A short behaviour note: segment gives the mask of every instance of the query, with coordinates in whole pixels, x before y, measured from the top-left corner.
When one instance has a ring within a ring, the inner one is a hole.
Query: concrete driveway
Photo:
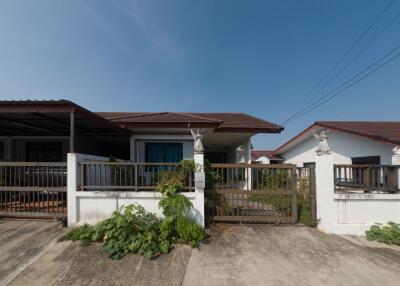
[[[211,231],[209,241],[198,249],[193,250],[188,246],[176,246],[169,255],[163,255],[152,261],[137,255],[131,254],[118,261],[109,260],[98,244],[82,248],[78,242],[68,242],[54,243],[56,237],[60,236],[64,230],[57,224],[40,222],[14,222],[0,224],[0,250],[2,254],[0,262],[0,285],[66,285],[235,285],[399,285],[400,277],[400,247],[392,247],[377,243],[368,242],[361,238],[332,236],[324,234],[314,229],[294,226],[242,225],[219,225]],[[31,231],[30,235],[25,233]]]
[[[193,250],[182,285],[193,286],[202,285],[206,286],[217,285],[221,286],[226,285],[400,285],[400,247],[390,247],[377,243],[371,243],[361,238],[349,237],[345,239],[338,236],[324,234],[315,229],[294,226],[242,225],[221,226],[213,232],[209,244],[203,246],[197,250]]]
[[[16,277],[27,267],[36,261],[51,248],[54,246],[57,240],[65,230],[60,224],[46,221],[11,220],[7,220],[1,219],[0,224],[0,285],[6,285]]]

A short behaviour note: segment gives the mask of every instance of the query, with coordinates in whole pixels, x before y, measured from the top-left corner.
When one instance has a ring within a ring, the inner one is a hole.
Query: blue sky
[[[198,111],[245,112],[278,123],[287,118],[294,110],[310,98],[310,91],[320,79],[355,41],[390,1],[260,1],[186,1],[115,1],[1,0],[0,8],[0,99],[69,99],[93,111]],[[272,149],[286,141],[316,120],[399,120],[400,100],[400,58],[320,108],[289,124],[281,135],[256,135],[253,145],[258,149]],[[322,95],[400,43],[400,19],[394,18],[400,11],[400,1],[396,1],[388,11],[349,57],[356,53],[392,19],[397,19],[364,53],[341,74],[317,90]]]

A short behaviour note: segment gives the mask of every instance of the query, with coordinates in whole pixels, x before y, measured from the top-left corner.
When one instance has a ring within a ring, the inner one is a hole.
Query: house
[[[363,235],[368,228],[375,223],[385,224],[390,221],[400,222],[400,146],[400,122],[383,122],[371,121],[367,122],[351,121],[317,121],[309,127],[274,151],[274,155],[283,157],[285,163],[295,164],[299,167],[315,168],[317,216],[319,220],[319,229],[329,233]]]
[[[250,149],[252,136],[259,133],[280,133],[284,128],[270,122],[242,113],[203,113],[167,112],[92,112],[70,101],[65,100],[49,101],[0,101],[0,162],[0,193],[0,215],[68,216],[68,221],[70,225],[97,221],[108,216],[122,205],[135,202],[141,204],[149,211],[159,213],[158,204],[161,195],[153,192],[156,186],[160,170],[177,168],[179,161],[193,159],[202,166],[205,159],[212,163],[237,163],[236,149],[240,146],[247,146],[245,153],[246,162],[251,163]],[[186,194],[193,202],[199,222],[204,224],[204,195],[201,191],[200,183],[195,183],[191,173],[185,186]],[[193,133],[198,139],[197,160],[195,151]]]
[[[273,151],[261,150],[252,150],[251,153],[251,158],[253,163],[264,164],[274,164],[281,163],[283,160],[284,159],[280,157],[273,154]]]
[[[314,166],[317,155],[316,151],[320,141],[313,135],[325,130],[330,153],[331,151],[335,164],[366,164],[387,165],[392,163],[392,150],[395,146],[400,145],[400,122],[356,121],[317,121],[309,127],[274,151],[273,155],[282,157],[285,163],[293,163],[300,167],[307,166]]]

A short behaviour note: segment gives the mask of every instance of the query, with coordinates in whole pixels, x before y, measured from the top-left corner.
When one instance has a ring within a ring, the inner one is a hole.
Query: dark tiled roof
[[[187,124],[195,123],[200,124],[214,124],[218,131],[233,132],[266,132],[277,133],[283,131],[282,127],[267,121],[242,113],[189,113],[167,112],[149,112],[145,113],[135,112],[98,112],[97,114],[115,123],[124,124],[128,126],[131,124],[147,126],[145,124],[153,124],[152,126],[157,123],[165,125],[169,123],[182,124],[182,123]]]
[[[400,121],[396,122],[390,122],[368,121],[318,121],[314,124],[316,125],[337,130],[371,138],[382,141],[395,144],[400,144]]]
[[[252,150],[251,153],[251,158],[253,162],[262,156],[264,156],[271,160],[282,160],[282,158],[278,156],[274,155],[273,156],[273,151],[261,150]]]

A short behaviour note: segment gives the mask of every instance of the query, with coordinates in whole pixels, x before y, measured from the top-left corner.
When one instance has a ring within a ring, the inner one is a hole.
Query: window
[[[369,164],[380,165],[380,156],[366,156],[364,157],[353,157],[352,160],[352,164]]]
[[[63,157],[62,148],[62,142],[26,142],[26,160],[29,162],[61,162]]]
[[[183,158],[183,147],[182,143],[145,143],[145,161],[152,163],[160,162],[175,163],[180,162]]]
[[[316,163],[314,162],[305,162],[303,165],[304,168],[315,168]]]

